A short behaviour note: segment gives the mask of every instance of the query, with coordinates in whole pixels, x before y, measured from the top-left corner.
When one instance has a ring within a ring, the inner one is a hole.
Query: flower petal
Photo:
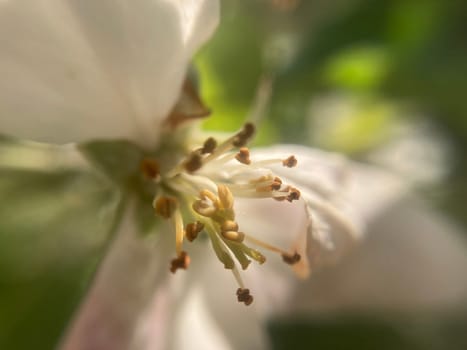
[[[440,214],[435,212],[422,202],[411,197],[402,197],[373,220],[368,227],[368,237],[350,254],[338,264],[327,269],[325,273],[319,274],[296,289],[289,311],[314,313],[343,311],[398,312],[435,311],[438,317],[440,311],[452,311],[459,307],[464,308],[467,300],[467,281],[464,277],[467,266],[467,243],[464,232]]]
[[[186,338],[184,343],[181,338],[176,349],[217,349],[221,350],[228,349],[269,349],[265,326],[258,314],[256,306],[256,291],[253,291],[255,301],[249,307],[237,302],[236,291],[238,286],[233,275],[221,265],[212,251],[206,252],[206,246],[201,244],[189,250],[193,258],[188,275],[191,287],[187,294],[188,298],[180,311],[179,320],[185,319],[182,323],[177,322],[179,333],[175,336]],[[212,338],[213,344],[206,344],[206,339],[208,343]],[[194,322],[200,322],[196,326]]]
[[[70,327],[62,345],[63,349],[71,350],[76,349],[124,349],[141,348],[147,340],[149,330],[160,335],[167,334],[163,327],[170,323],[171,314],[168,309],[171,301],[171,294],[167,292],[168,285],[164,283],[168,275],[167,262],[169,258],[167,249],[159,249],[171,235],[160,233],[157,237],[153,236],[143,237],[139,233],[134,216],[135,212],[134,206],[130,205],[125,214],[108,253],[98,271],[93,284]],[[167,339],[159,337],[158,341],[159,347],[151,343],[152,349],[164,348]],[[146,324],[151,318],[153,325]],[[146,314],[150,312],[150,317]]]
[[[295,186],[301,191],[302,205],[297,204],[293,207],[288,203],[281,203],[283,210],[279,205],[267,203],[265,208],[256,207],[256,212],[263,211],[264,215],[249,216],[255,221],[246,225],[268,233],[269,237],[265,239],[278,241],[278,237],[289,239],[289,246],[299,250],[301,244],[306,243],[307,255],[311,269],[336,260],[364,233],[366,223],[404,193],[406,189],[400,180],[383,171],[365,165],[352,162],[339,155],[299,146],[279,146],[253,151],[255,159],[284,159],[293,154],[298,160],[298,165],[291,169],[278,165],[271,166],[272,171],[281,177],[285,183]],[[302,266],[301,275],[306,275],[306,266]],[[308,216],[308,220],[303,219],[304,210]],[[308,226],[308,240],[304,228]],[[281,219],[291,223],[284,225]],[[265,224],[268,228],[264,229]]]
[[[0,39],[2,46],[0,53],[0,110],[1,120],[0,131],[20,137],[49,142],[74,142],[97,138],[130,138],[147,146],[156,143],[160,121],[166,116],[177,99],[189,60],[197,48],[210,36],[218,21],[218,0],[191,0],[179,1],[157,0],[137,0],[129,2],[122,0],[70,0],[66,1],[48,0],[31,2],[18,0],[0,2]]]

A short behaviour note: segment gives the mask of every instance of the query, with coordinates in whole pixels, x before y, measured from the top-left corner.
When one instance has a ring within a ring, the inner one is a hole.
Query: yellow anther
[[[232,241],[239,243],[243,242],[245,235],[243,232],[231,231],[221,231],[222,236],[226,239]]]
[[[225,220],[221,225],[221,231],[238,231],[239,227],[237,223],[235,221],[231,220]]]
[[[212,203],[207,202],[209,201],[203,200],[196,200],[192,205],[192,209],[196,212],[202,216],[207,217],[211,217],[216,214],[217,210]]]
[[[210,191],[206,189],[203,190],[199,192],[201,193],[199,195],[201,199],[206,200],[204,199],[209,199],[213,204],[217,202],[218,202],[218,198],[215,194]]]
[[[234,202],[234,198],[232,193],[229,188],[225,185],[218,185],[218,194],[221,207],[220,209],[232,209],[233,207]]]
[[[153,206],[157,215],[167,219],[170,218],[178,207],[178,203],[177,199],[173,197],[162,196],[157,198],[156,198],[154,202],[153,201]]]

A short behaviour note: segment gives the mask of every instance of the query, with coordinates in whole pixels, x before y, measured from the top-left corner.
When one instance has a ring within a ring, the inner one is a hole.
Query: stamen
[[[201,154],[209,154],[213,152],[217,146],[217,142],[213,137],[209,137],[204,143],[202,148],[201,150]]]
[[[244,233],[240,232],[238,232],[238,225],[235,221],[229,220],[225,220],[221,225],[221,233],[223,237],[231,241],[234,241],[239,243],[243,242],[245,235]]]
[[[241,147],[245,146],[255,133],[255,128],[254,124],[250,123],[245,123],[242,130],[234,136],[232,144],[236,147]]]
[[[240,264],[243,270],[247,269],[251,262],[247,257],[246,253],[245,253],[241,247],[245,246],[243,245],[232,241],[226,240],[224,240],[224,242],[230,250],[235,256],[237,260]]]
[[[294,155],[292,155],[285,159],[276,158],[268,159],[266,159],[252,162],[252,166],[257,167],[267,166],[277,164],[281,164],[285,167],[287,167],[291,168],[296,166],[298,162]]]
[[[212,226],[213,225],[206,225],[206,231],[208,234],[211,241],[211,244],[217,257],[224,265],[224,269],[235,269],[235,264],[233,259],[224,244],[219,237]]]
[[[237,242],[239,243],[243,242],[244,238],[245,238],[245,234],[241,232],[233,231],[221,231],[222,236],[227,239],[231,241]]]
[[[198,170],[202,167],[203,164],[201,155],[196,152],[192,152],[188,157],[183,164],[184,168],[188,173],[192,173]]]
[[[258,246],[260,246],[273,252],[278,253],[282,255],[290,255],[288,252],[282,249],[272,245],[253,237],[249,235],[246,235],[244,239]]]
[[[300,198],[301,194],[299,190],[293,187],[290,187],[289,189],[289,193],[286,199],[290,202],[295,201],[293,200],[298,200]]]
[[[197,222],[187,224],[185,230],[185,235],[189,242],[190,241],[191,242],[196,239],[198,235],[204,228],[204,224],[198,221],[195,221]]]
[[[297,263],[301,260],[301,255],[296,252],[293,254],[282,254],[282,258],[284,262],[290,265],[293,265]]]
[[[186,252],[185,251],[181,251],[181,252],[176,259],[175,257],[171,262],[170,270],[173,274],[174,273],[179,269],[187,269],[190,263],[190,258]]]
[[[177,199],[173,197],[162,196],[157,198],[153,201],[153,206],[155,210],[156,214],[166,219],[170,218],[177,209],[178,207],[178,203]]]
[[[232,209],[233,207],[234,202],[234,198],[232,193],[229,188],[225,185],[218,185],[218,191],[219,201],[221,205],[222,206],[218,209]]]
[[[217,146],[217,148],[202,161],[206,163],[214,159],[215,159],[236,147],[241,147],[245,146],[254,134],[255,130],[255,126],[251,123],[246,123],[243,127],[241,131],[240,131]]]
[[[282,161],[283,166],[291,168],[296,166],[297,164],[297,158],[296,160],[295,156],[292,155]]]
[[[185,233],[183,229],[183,219],[180,210],[176,209],[173,216],[174,220],[176,237],[176,251],[178,256],[180,256],[182,252],[182,251],[183,240]]]
[[[211,217],[215,215],[217,211],[216,207],[211,203],[210,203],[206,200],[196,200],[192,205],[192,209],[197,213],[202,216],[207,217]]]
[[[238,288],[236,293],[237,295],[238,302],[243,302],[246,306],[250,305],[253,301],[254,300],[252,295],[250,293],[249,289],[239,288]]]
[[[251,164],[250,155],[248,148],[244,147],[242,147],[237,154],[236,153],[235,159],[241,163],[247,165]]]
[[[142,160],[140,164],[140,168],[142,172],[146,178],[154,180],[158,180],[160,177],[160,168],[158,162],[154,159],[150,158],[146,158]]]

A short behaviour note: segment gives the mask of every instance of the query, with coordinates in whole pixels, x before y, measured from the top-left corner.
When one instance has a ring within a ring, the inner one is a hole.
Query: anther
[[[295,188],[291,187],[289,190],[289,193],[287,197],[285,198],[290,202],[291,202],[300,198],[301,194],[299,190]]]
[[[217,146],[217,142],[213,137],[209,137],[204,143],[203,146],[201,150],[201,154],[209,154],[213,152]]]
[[[155,210],[156,214],[157,214],[162,217],[167,219],[170,218],[178,207],[178,203],[176,198],[172,197],[168,197],[162,196],[160,197],[159,197],[153,202],[153,206]]]
[[[206,200],[195,200],[192,205],[192,209],[199,214],[205,217],[212,217],[217,211],[216,207],[211,203],[210,203]]]
[[[236,160],[243,164],[247,165],[251,164],[250,155],[249,149],[245,147],[241,147],[239,151],[235,157]]]
[[[159,178],[160,176],[160,168],[158,163],[155,159],[147,158],[146,158],[141,161],[140,165],[140,169],[146,178],[155,180]]]
[[[203,164],[201,155],[195,152],[192,152],[183,164],[183,165],[185,169],[188,173],[192,173],[198,170],[202,167]]]
[[[282,184],[282,180],[278,177],[275,177],[272,184],[271,185],[272,190],[280,190]]]
[[[204,229],[204,224],[198,221],[195,221],[197,222],[187,224],[185,230],[185,235],[188,240],[188,241],[192,242],[193,240],[197,238],[198,234]]]
[[[171,262],[170,270],[173,274],[174,273],[179,269],[187,269],[190,263],[190,258],[186,252],[182,251],[178,257],[173,259]]]
[[[232,142],[233,146],[237,147],[241,147],[245,146],[254,134],[255,132],[255,128],[254,124],[250,123],[246,123],[243,127],[243,128],[234,138]]]
[[[222,236],[226,239],[232,241],[239,243],[242,243],[245,238],[245,234],[243,232],[231,231],[221,231]]]
[[[229,188],[225,185],[218,185],[218,195],[220,203],[222,206],[221,210],[222,209],[232,209],[233,207],[234,202],[234,198],[232,193]]]
[[[249,289],[243,288],[238,288],[236,293],[238,302],[243,302],[246,306],[250,305],[253,301],[254,300],[252,295],[250,293]]]
[[[225,220],[221,225],[221,231],[238,231],[239,227],[237,223],[235,221],[229,220]]]
[[[295,156],[292,155],[282,161],[283,166],[291,168],[296,166],[297,164],[297,158],[296,160]]]
[[[282,254],[282,258],[284,262],[290,265],[293,265],[297,263],[301,260],[301,256],[297,253],[296,252],[293,254]]]

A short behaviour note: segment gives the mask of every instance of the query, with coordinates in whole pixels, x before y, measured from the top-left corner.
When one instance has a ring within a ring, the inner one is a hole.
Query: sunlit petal
[[[59,143],[86,140],[94,138],[130,138],[146,145],[154,144],[157,139],[158,125],[169,112],[177,97],[189,61],[193,53],[211,34],[218,21],[218,3],[214,0],[185,1],[147,0],[125,1],[60,0],[26,1],[17,0],[0,2],[0,40],[2,47],[0,54],[0,111],[1,117],[0,132],[11,134],[19,137]]]

